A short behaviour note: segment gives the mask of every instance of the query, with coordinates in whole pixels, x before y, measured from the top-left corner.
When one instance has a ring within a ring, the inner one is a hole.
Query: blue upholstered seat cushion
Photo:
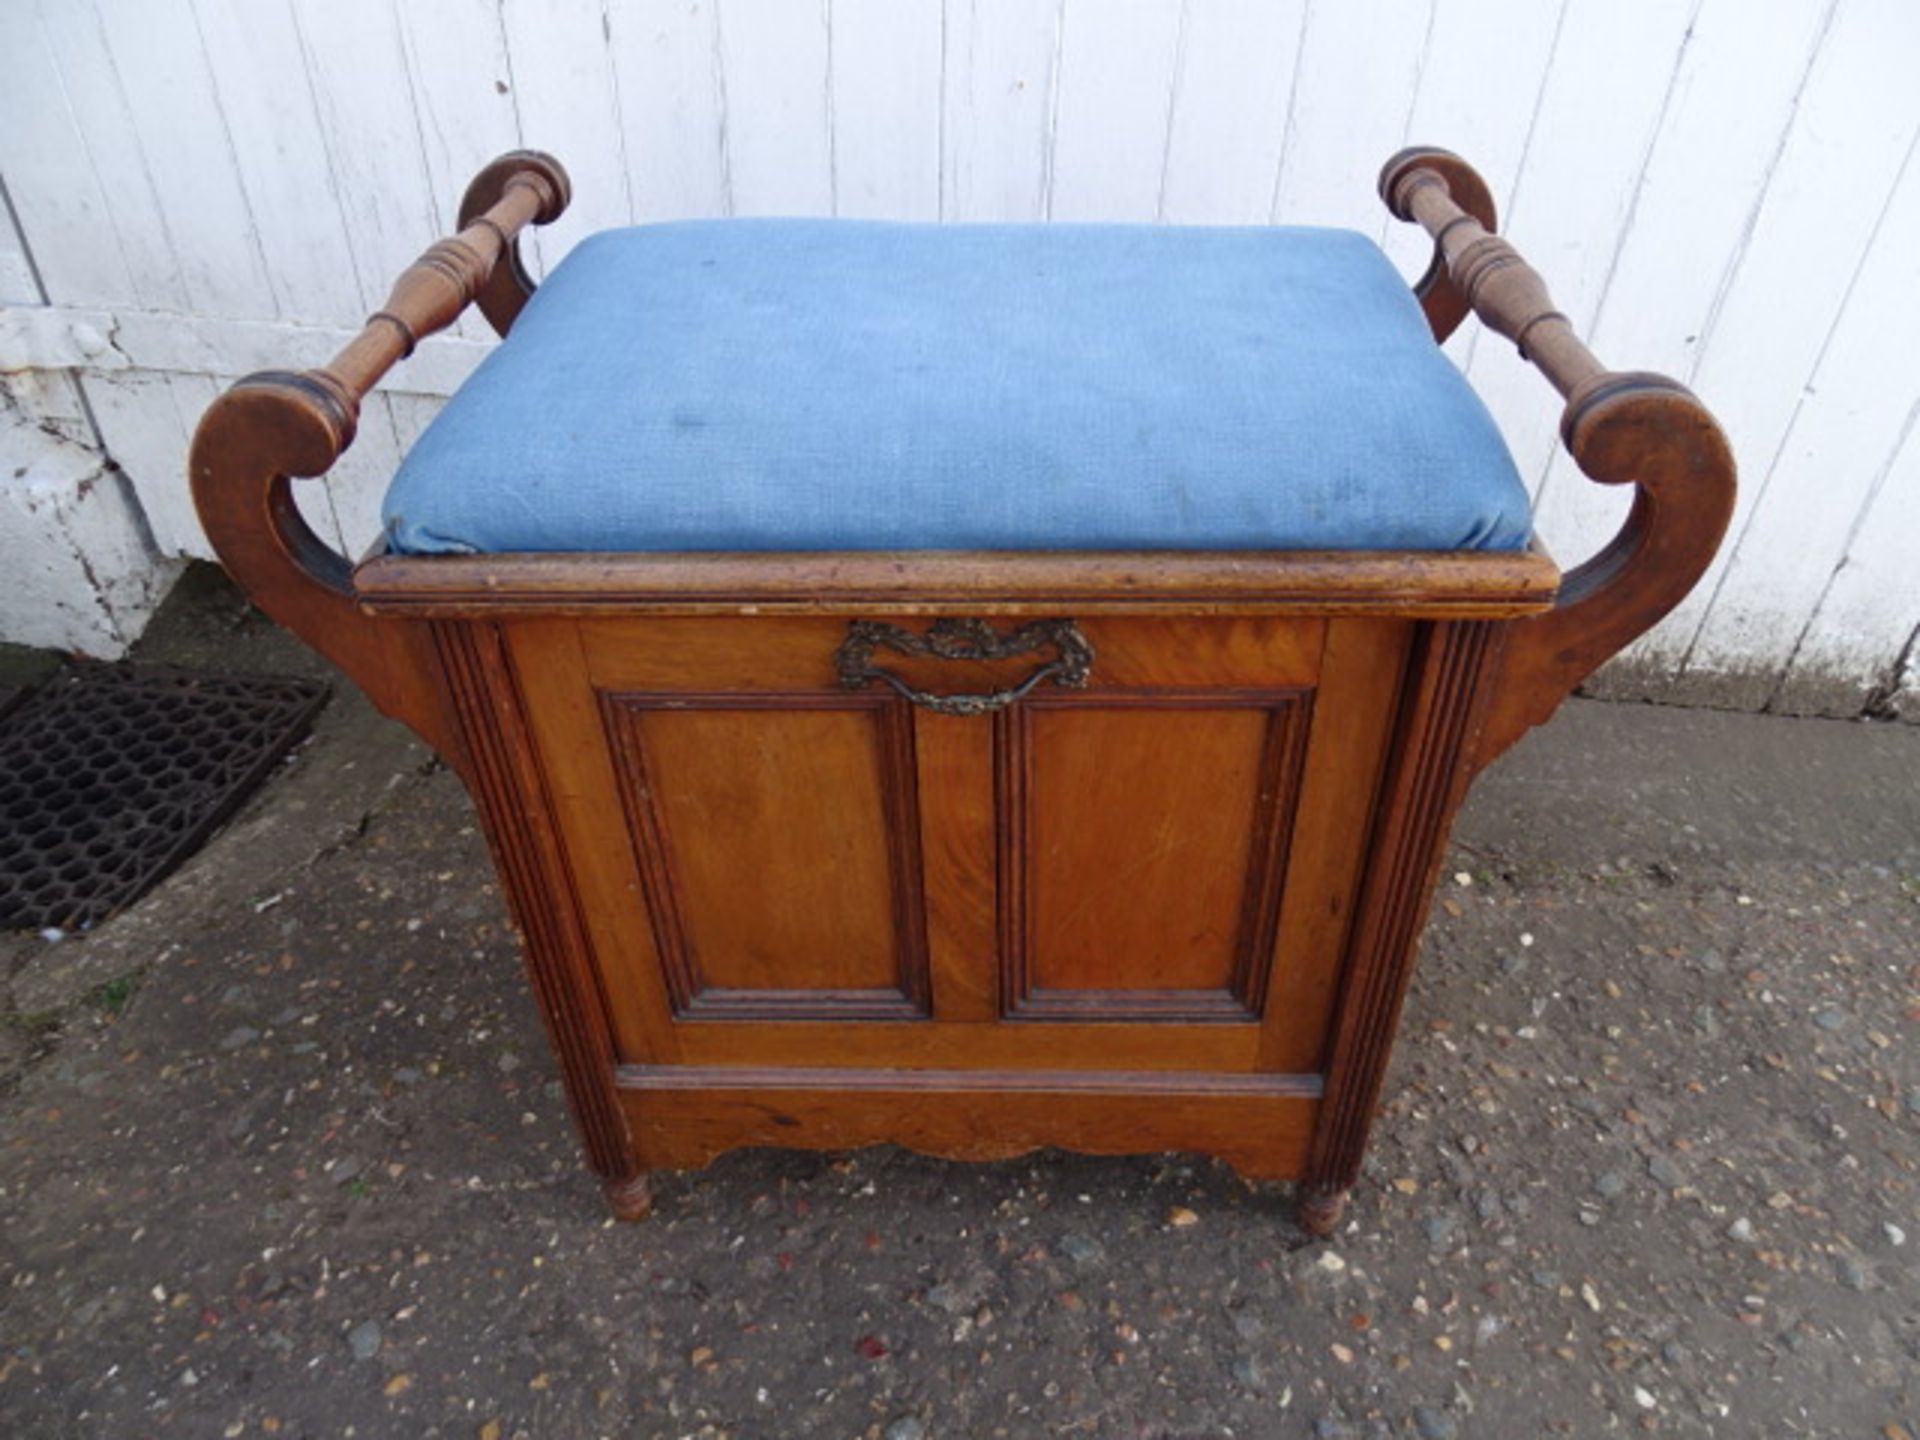
[[[661,224],[601,233],[581,243],[538,290],[511,331],[422,436],[393,481],[383,510],[391,544],[403,552],[1025,549],[1515,549],[1530,537],[1529,500],[1489,413],[1437,347],[1404,281],[1372,242],[1353,232],[1301,228],[1211,229],[1117,226],[932,226],[834,221],[752,220]]]

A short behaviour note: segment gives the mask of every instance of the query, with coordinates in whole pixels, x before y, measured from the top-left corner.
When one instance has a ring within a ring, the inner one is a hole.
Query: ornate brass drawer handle
[[[914,704],[944,715],[971,716],[993,712],[1015,703],[1048,678],[1064,688],[1083,688],[1087,683],[1096,652],[1071,619],[1032,621],[1002,636],[982,619],[940,619],[921,636],[884,622],[857,620],[850,623],[848,634],[834,658],[841,686],[857,690],[879,679]],[[920,690],[872,662],[875,649],[884,648],[909,656],[982,661],[1008,658],[1037,652],[1052,646],[1057,657],[1041,665],[1017,685],[990,693],[942,695]]]

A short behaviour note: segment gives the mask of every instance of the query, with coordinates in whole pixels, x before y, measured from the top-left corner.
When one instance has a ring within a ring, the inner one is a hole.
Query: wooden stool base
[[[1489,189],[1458,156],[1418,147],[1390,160],[1380,185],[1392,211],[1434,237],[1435,261],[1416,290],[1437,343],[1470,313],[1517,344],[1566,400],[1559,433],[1582,473],[1635,491],[1620,535],[1564,578],[1544,552],[1019,552],[374,556],[355,566],[306,526],[289,480],[325,474],[352,442],[361,402],[392,366],[475,301],[503,335],[532,292],[517,236],[566,208],[567,177],[551,156],[516,151],[485,169],[466,196],[460,235],[431,247],[328,366],[243,378],[200,421],[189,463],[197,511],[218,556],[251,599],[318,649],[450,762],[474,797],[498,863],[585,1153],[618,1220],[650,1214],[649,1170],[695,1167],[734,1147],[776,1145],[835,1150],[887,1142],[953,1158],[998,1159],[1050,1146],[1091,1153],[1206,1152],[1260,1181],[1303,1176],[1298,1223],[1317,1238],[1337,1228],[1362,1161],[1451,819],[1477,772],[1686,595],[1709,565],[1735,506],[1732,452],[1705,407],[1672,379],[1603,368],[1494,224]]]

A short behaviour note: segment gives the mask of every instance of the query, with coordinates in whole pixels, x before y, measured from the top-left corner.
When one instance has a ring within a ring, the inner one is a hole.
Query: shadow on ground
[[[11,983],[0,1099],[0,1406],[8,1436],[1144,1437],[1657,1435],[1904,1436],[1920,1423],[1920,730],[1577,703],[1488,775],[1459,830],[1353,1221],[1330,1246],[1300,1248],[1281,1193],[1186,1156],[1098,1160],[1053,1153],[970,1167],[885,1149],[840,1156],[750,1151],[660,1182],[652,1223],[613,1227],[582,1168],[469,805],[453,778],[343,687],[307,748],[202,856],[128,914],[86,937],[0,939]],[[157,627],[151,657],[239,670],[310,670],[317,664],[203,578]]]

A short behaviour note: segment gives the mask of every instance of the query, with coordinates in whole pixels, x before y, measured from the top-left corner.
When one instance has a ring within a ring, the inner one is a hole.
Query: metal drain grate
[[[291,678],[212,676],[161,668],[80,665],[47,680],[0,724],[0,928],[84,928],[105,918],[140,896],[196,848],[260,782],[307,728],[328,695],[324,683]]]

